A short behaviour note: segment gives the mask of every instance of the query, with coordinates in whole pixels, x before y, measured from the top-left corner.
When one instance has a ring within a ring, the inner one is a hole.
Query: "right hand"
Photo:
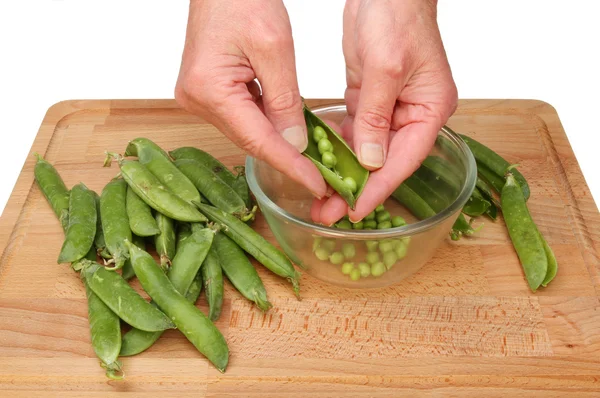
[[[175,90],[175,99],[185,109],[200,116],[217,127],[226,136],[250,155],[262,160],[311,191],[316,198],[323,198],[326,193],[326,184],[316,167],[300,153],[307,148],[308,140],[296,75],[294,48],[290,23],[285,7],[281,0],[191,0],[185,44],[179,75]],[[261,83],[262,90],[254,79]]]

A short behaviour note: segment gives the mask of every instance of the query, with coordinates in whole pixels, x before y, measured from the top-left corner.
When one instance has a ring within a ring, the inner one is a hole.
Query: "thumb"
[[[372,69],[363,71],[363,79],[353,127],[353,143],[360,162],[366,168],[372,170],[382,167],[385,162],[387,155],[392,116],[397,97],[398,81],[377,70]]]
[[[262,102],[265,114],[275,130],[280,135],[300,152],[304,151],[308,144],[307,130],[303,112],[302,100],[300,95],[298,86],[294,52],[292,43],[288,43],[280,48],[281,53],[276,57],[267,57],[270,59],[259,60],[254,67],[255,72],[262,88]]]

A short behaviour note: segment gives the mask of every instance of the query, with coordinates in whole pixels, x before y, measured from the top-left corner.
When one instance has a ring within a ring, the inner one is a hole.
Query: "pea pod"
[[[69,220],[65,238],[58,259],[58,263],[73,262],[82,259],[93,246],[96,232],[96,221],[97,217],[96,202],[93,191],[89,190],[82,182],[73,187],[70,194],[69,209]]]
[[[548,260],[544,246],[544,241],[530,215],[523,192],[511,170],[507,175],[506,181],[501,194],[501,200],[504,219],[506,223],[509,234],[522,266],[530,288],[534,293],[545,280],[548,270]]]
[[[176,235],[174,221],[170,218],[156,211],[155,217],[160,233],[155,235],[154,238],[155,249],[160,257],[161,266],[166,270],[171,263],[171,261],[175,255],[176,251]]]
[[[195,303],[199,297],[202,291],[202,289],[203,283],[201,270],[200,270],[195,277],[186,294],[185,295],[186,299],[192,303]]]
[[[143,237],[153,236],[161,232],[152,214],[150,206],[137,195],[132,188],[128,186],[127,190],[126,205],[130,228],[135,235]]]
[[[237,173],[235,180],[232,185],[232,187],[238,194],[241,197],[245,204],[247,209],[253,209],[254,205],[248,184],[245,174],[245,167],[240,165],[241,166],[235,166],[234,169]]]
[[[126,242],[130,251],[130,255],[135,272],[143,288],[157,305],[171,318],[177,327],[186,337],[219,371],[224,372],[227,366],[229,357],[229,350],[226,342],[222,334],[210,320],[193,304],[180,293],[176,289],[165,274],[155,262],[151,255],[139,249],[129,242]]]
[[[213,205],[226,212],[237,216],[244,221],[248,220],[253,217],[253,213],[247,209],[244,201],[231,186],[227,184],[211,171],[211,169],[193,159],[177,159],[174,163],[182,173],[188,177],[196,187],[208,200]]]
[[[173,193],[190,204],[194,202],[200,202],[201,198],[199,193],[193,184],[173,163],[166,152],[153,142],[146,138],[140,137],[129,142],[125,152],[125,156],[137,156],[140,163],[146,166],[149,171],[163,184]]]
[[[186,236],[181,239],[172,266],[169,270],[168,277],[175,288],[179,293],[185,293],[186,297],[191,296],[187,299],[191,302],[196,302],[200,288],[196,285],[199,273],[198,271],[204,260],[213,240],[214,232],[207,228],[203,228],[205,229],[193,232],[186,230],[182,231]],[[129,356],[138,354],[144,351],[153,345],[162,335],[162,331],[154,332],[148,332],[133,328],[124,335],[121,351],[121,356]],[[191,287],[193,292],[188,292]]]
[[[207,221],[206,217],[199,212],[196,208],[173,193],[164,186],[144,165],[137,161],[129,161],[119,158],[119,164],[122,177],[137,195],[153,209],[177,221],[196,222],[202,222]],[[110,164],[110,156],[105,164]]]
[[[219,262],[226,276],[236,289],[247,299],[255,303],[260,310],[267,311],[273,306],[268,300],[266,290],[256,270],[240,247],[223,233],[217,233],[214,242],[214,247],[219,258]]]
[[[503,177],[511,165],[511,164],[495,152],[486,146],[471,138],[461,134],[461,137],[471,150],[478,164],[483,165],[498,177],[503,178]],[[530,195],[530,190],[527,182],[523,175],[519,171],[514,168],[512,168],[511,172],[522,190],[524,198],[527,201]]]
[[[295,293],[299,298],[299,280],[300,274],[296,271],[288,258],[280,251],[263,237],[246,224],[235,217],[212,206],[198,203],[197,205],[204,214],[213,222],[224,226],[223,232],[243,249],[268,269],[278,275],[287,279],[292,283]]]
[[[200,270],[201,271],[206,298],[209,306],[209,319],[212,321],[216,321],[220,316],[223,302],[224,288],[222,272],[222,267],[215,247],[213,246],[209,251]]]
[[[121,348],[121,331],[120,320],[118,316],[98,298],[84,280],[88,306],[88,315],[92,345],[94,352],[101,362],[101,366],[106,369],[106,376],[112,379],[122,379],[124,376],[121,363],[118,360],[119,353]]]
[[[481,164],[477,164],[478,175],[481,179],[489,184],[497,193],[501,193],[503,187],[505,183],[505,180],[497,175],[493,172],[488,169],[485,165]]]
[[[126,280],[128,280],[134,277],[135,275],[130,259],[127,259],[122,269],[122,274],[121,272],[122,277]],[[134,234],[133,236],[132,234],[132,242],[138,247],[143,250],[145,250],[145,243],[144,238],[138,236]]]
[[[314,114],[304,105],[304,114],[309,138],[307,147],[303,154],[313,162],[327,183],[347,202],[351,209],[354,209],[356,201],[362,192],[369,176],[369,171],[362,166],[358,160],[355,154],[342,138],[330,127]],[[331,151],[337,160],[332,170],[322,163],[318,145],[312,138],[316,127],[322,128],[326,132],[326,137],[331,143],[332,147]],[[355,187],[345,182],[348,177],[355,183]]]
[[[476,186],[472,193],[467,202],[463,207],[463,212],[471,217],[477,217],[487,212],[491,205],[489,201],[485,199],[477,187]]]
[[[68,224],[69,200],[69,192],[55,167],[45,160],[39,155],[35,153],[37,160],[34,169],[34,176],[43,194],[61,223],[62,228],[66,231]]]
[[[407,208],[414,216],[421,220],[434,216],[437,213],[430,207],[428,203],[405,183],[403,183],[392,193],[392,197]]]
[[[160,331],[175,327],[166,315],[149,303],[141,296],[117,273],[109,270],[94,262],[87,262],[82,271],[85,281],[96,295],[114,312],[124,321],[133,327],[147,331]]]
[[[125,203],[126,197],[127,183],[122,178],[115,178],[108,183],[104,188],[100,197],[100,208],[102,225],[106,246],[112,258],[111,262],[114,262],[112,269],[121,269],[128,257],[128,252],[124,244],[125,239],[131,241],[132,235],[129,225]]]
[[[540,234],[548,262],[548,266],[546,276],[540,286],[546,287],[553,280],[557,273],[558,266],[557,261],[554,254],[552,250],[544,238],[540,232]]]
[[[439,156],[428,156],[422,163],[421,168],[427,168],[439,178],[451,187],[454,192],[459,192],[461,185],[460,172],[452,163]]]
[[[100,206],[100,196],[94,191],[94,195],[96,202],[96,209],[97,213],[96,228],[96,232],[94,240],[94,246],[98,255],[105,259],[110,259],[111,256],[106,247],[102,225],[101,213]]]

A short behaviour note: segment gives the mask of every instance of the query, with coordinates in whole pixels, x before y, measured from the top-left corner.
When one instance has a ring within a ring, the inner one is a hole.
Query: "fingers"
[[[353,144],[359,160],[364,167],[370,170],[374,170],[382,167],[386,160],[388,149],[389,134],[393,112],[398,90],[398,82],[377,70],[369,68],[364,70],[363,81],[353,126]]]
[[[433,146],[441,125],[438,118],[430,118],[426,121],[412,123],[404,127],[394,135],[390,145],[390,155],[384,166],[371,174],[362,194],[357,202],[355,210],[349,212],[350,220],[354,222],[359,221],[367,215],[379,204],[384,202],[402,182],[416,170],[427,156]]]
[[[325,198],[321,199],[314,199],[312,204],[311,207],[310,214],[311,218],[314,223],[321,223],[320,213],[323,205],[326,201],[328,199]]]
[[[329,227],[346,215],[348,211],[348,205],[344,200],[339,194],[335,193],[321,205],[319,219],[320,217],[320,223]]]
[[[275,130],[270,122],[251,99],[244,83],[238,83],[230,92],[223,96],[219,107],[215,108],[215,119],[210,121],[240,147],[251,155],[268,163],[273,167],[290,178],[306,187],[315,197],[320,198],[324,197],[326,193],[326,184],[316,167],[293,146],[288,142]]]
[[[298,86],[293,42],[291,35],[283,35],[277,42],[278,46],[272,46],[256,53],[256,58],[253,62],[253,67],[262,87],[262,102],[265,114],[277,132],[300,152],[304,151],[308,144],[307,130],[302,107],[302,102]]]

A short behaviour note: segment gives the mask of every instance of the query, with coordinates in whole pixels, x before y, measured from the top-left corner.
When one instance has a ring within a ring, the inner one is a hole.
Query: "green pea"
[[[374,230],[374,228],[370,227],[364,227],[363,230]]]
[[[390,240],[385,240],[379,243],[379,249],[382,253],[386,253],[389,252],[393,250],[393,242]]]
[[[358,221],[360,222],[354,223],[352,225],[353,229],[358,230],[362,230],[364,227],[364,222],[362,221]]]
[[[361,275],[361,273],[359,269],[355,268],[350,273],[350,279],[354,281],[356,281],[360,279]]]
[[[405,257],[407,253],[408,246],[404,243],[400,245],[394,250],[394,252],[399,260]]]
[[[315,252],[315,255],[319,260],[324,261],[328,259],[329,257],[329,251],[328,251],[324,248],[320,247],[322,248],[318,248]]]
[[[345,275],[349,275],[354,268],[354,264],[350,262],[347,262],[342,265],[342,267],[341,272]]]
[[[336,227],[340,229],[352,229],[352,225],[349,220],[345,219],[343,219],[336,224]]]
[[[374,251],[370,252],[368,252],[366,256],[366,261],[370,264],[374,264],[380,261],[380,256],[378,252]]]
[[[393,240],[392,241],[392,246],[394,250],[400,246],[404,244],[401,239],[395,239]]]
[[[322,138],[318,143],[318,150],[321,155],[322,155],[327,152],[331,152],[333,150],[333,146],[331,142],[326,138]]]
[[[314,142],[319,143],[322,139],[327,138],[327,135],[324,129],[320,126],[316,126],[313,130],[313,138]]]
[[[379,243],[380,242],[376,241],[372,240],[374,241],[366,241],[365,244],[369,252],[374,252],[377,250]]]
[[[368,220],[364,222],[364,228],[376,229],[377,227],[377,222],[374,220]]]
[[[379,213],[385,210],[384,206],[385,205],[382,204],[378,205],[375,209],[375,213]]]
[[[355,180],[351,177],[348,176],[343,179],[344,184],[345,183],[352,193],[356,193],[357,189],[357,184]]]
[[[392,227],[391,222],[389,221],[384,221],[377,224],[377,229],[388,229]]]
[[[354,244],[352,243],[344,243],[342,246],[342,252],[345,258],[349,259],[353,258],[356,254],[356,249]]]
[[[405,220],[400,216],[395,216],[391,218],[391,222],[393,227],[399,227],[407,224]]]
[[[316,237],[313,239],[312,250],[314,252],[320,247],[322,240],[322,238],[320,237]]]
[[[333,168],[337,163],[337,159],[333,152],[324,152],[322,156],[322,164],[329,168]]]
[[[327,239],[323,239],[323,240],[320,245],[321,248],[325,249],[329,253],[334,251],[336,247],[336,242],[335,240]]]
[[[386,268],[384,263],[382,262],[378,262],[374,264],[373,264],[371,268],[371,274],[376,277],[378,277],[382,275],[386,272]]]
[[[373,211],[367,215],[364,219],[365,221],[374,220],[375,220],[376,216],[376,215],[375,211]]]
[[[344,260],[344,256],[343,253],[339,252],[333,252],[329,257],[330,262],[335,265],[337,265],[342,264]]]
[[[398,258],[398,257],[394,251],[388,251],[390,252],[386,252],[383,256],[383,260],[384,264],[388,270],[397,262]]]
[[[384,210],[376,214],[376,219],[378,223],[381,223],[385,221],[389,221],[391,217],[391,215],[388,210]]]
[[[361,277],[367,277],[371,275],[371,267],[368,263],[362,262],[363,263],[359,263],[358,268],[360,272]]]
[[[411,238],[412,237],[408,236],[406,237],[401,238],[401,241],[406,245],[410,244]]]

